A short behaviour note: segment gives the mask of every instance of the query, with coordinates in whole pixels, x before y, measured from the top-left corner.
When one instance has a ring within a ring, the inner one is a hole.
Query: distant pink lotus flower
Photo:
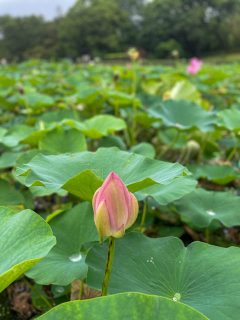
[[[194,57],[194,58],[191,59],[187,68],[187,72],[192,75],[193,75],[197,74],[200,70],[202,66],[203,62],[199,59]]]
[[[117,238],[122,237],[124,234],[126,229],[133,225],[138,215],[138,203],[136,198],[127,188],[123,182],[117,174],[112,171],[107,177],[102,185],[95,193],[93,199],[94,221],[99,234],[101,239],[106,236],[109,237],[111,236]]]

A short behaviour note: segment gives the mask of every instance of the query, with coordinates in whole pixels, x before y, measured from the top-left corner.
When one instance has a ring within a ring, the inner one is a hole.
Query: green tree
[[[123,51],[128,44],[129,36],[132,32],[132,23],[129,17],[129,13],[125,10],[121,9],[117,1],[107,0],[79,0],[72,8],[61,22],[60,29],[60,38],[62,46],[61,54],[74,57],[84,54],[100,55],[109,52]]]
[[[45,26],[43,18],[34,16],[27,17],[21,18],[15,18],[8,16],[2,16],[0,19],[0,26],[1,36],[0,47],[0,51],[6,54],[8,59],[13,60],[13,59],[20,60],[26,57],[27,51],[31,48],[38,45],[43,42],[45,34]]]
[[[160,46],[159,44],[172,39],[182,46],[183,50],[189,55],[200,55],[206,53],[236,48],[238,44],[239,32],[236,32],[236,25],[239,20],[240,10],[240,0],[177,0],[173,1],[169,0],[156,0],[147,4],[144,8],[142,29],[141,30],[141,44],[150,53],[154,54]],[[231,34],[233,25],[235,34]]]
[[[45,22],[43,18],[34,16],[19,18],[4,16],[0,17],[0,57],[5,57],[10,60],[21,60],[33,57],[40,58],[53,58],[68,57],[75,58],[85,54],[103,56],[107,53],[124,52],[130,47],[137,47],[146,52],[149,56],[164,58],[170,56],[172,51],[177,50],[181,55],[188,56],[222,52],[233,51],[240,48],[240,34],[239,30],[240,18],[240,0],[118,0],[78,0],[64,17],[60,17],[50,22]]]

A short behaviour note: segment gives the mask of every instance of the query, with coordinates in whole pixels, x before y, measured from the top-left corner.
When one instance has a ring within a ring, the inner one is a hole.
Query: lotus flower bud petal
[[[112,235],[111,234],[111,228],[108,213],[107,208],[104,201],[98,206],[98,213],[95,217],[95,223],[98,231],[102,238],[103,235],[108,236]]]
[[[131,204],[132,212],[130,216],[129,214],[129,218],[127,222],[126,229],[127,229],[133,225],[137,218],[139,209],[138,202],[135,196],[131,193],[130,192],[131,200]]]
[[[138,204],[137,200],[133,194],[129,191],[120,178],[116,173],[112,172],[107,176],[102,186],[95,192],[93,199],[94,221],[98,231],[101,239],[106,236],[121,237],[124,235],[126,229],[132,226],[135,221],[136,221],[138,213]]]

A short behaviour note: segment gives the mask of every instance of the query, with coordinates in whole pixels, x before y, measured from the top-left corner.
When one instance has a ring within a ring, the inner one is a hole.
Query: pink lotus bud
[[[188,73],[193,75],[198,73],[199,72],[201,68],[203,63],[200,59],[196,58],[192,58],[190,61],[189,66],[188,64],[187,71]]]
[[[94,221],[98,231],[101,239],[106,236],[112,236],[116,238],[122,237],[127,229],[132,226],[136,219],[138,214],[138,203],[136,197],[129,191],[120,178],[115,172],[111,172],[107,177],[102,185],[95,193],[93,199]]]

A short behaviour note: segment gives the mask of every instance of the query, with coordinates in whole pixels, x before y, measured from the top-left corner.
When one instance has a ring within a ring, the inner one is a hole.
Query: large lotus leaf
[[[138,98],[137,98],[133,95],[127,94],[123,92],[118,91],[106,90],[104,93],[105,99],[111,104],[115,106],[122,107],[126,106],[130,106],[135,105],[133,106],[137,107],[140,105],[140,102]]]
[[[108,137],[104,137],[98,142],[98,146],[101,147],[116,147],[122,150],[126,150],[127,148],[125,143],[123,139],[123,137],[111,135],[106,136]]]
[[[16,163],[16,167],[22,166],[26,163],[28,162],[34,157],[41,152],[37,149],[32,149],[24,152],[17,158]]]
[[[5,131],[5,135],[1,136],[0,137],[0,143],[1,143],[8,147],[16,147],[19,143],[19,142],[23,140],[28,136],[34,131],[34,128],[24,125],[16,125],[12,127],[6,132]]]
[[[225,135],[219,140],[218,141],[220,147],[226,149],[224,150],[228,150],[232,148],[240,148],[240,140],[234,135]]]
[[[202,76],[200,76],[201,80],[201,82],[208,85],[207,87],[209,91],[209,86],[212,86],[221,81],[224,80],[229,77],[229,73],[219,68],[219,65],[214,66],[214,65],[210,64],[212,65],[204,65],[202,72]],[[203,73],[204,71],[204,75]]]
[[[152,159],[155,157],[156,153],[156,152],[153,145],[152,144],[143,142],[136,145],[131,148],[131,151],[135,153],[140,154],[144,156],[148,157]]]
[[[44,151],[37,150],[39,149],[32,149],[25,152],[18,158],[16,163],[16,167],[20,167],[24,165],[25,163],[30,162],[32,158],[33,158],[38,154]],[[35,196],[44,196],[48,195],[52,193],[51,190],[49,190],[43,187],[37,186],[32,186],[30,189],[31,193]],[[64,190],[60,190],[58,193],[58,194],[63,196],[67,194],[68,193]],[[21,182],[22,180],[20,175],[19,177],[14,174],[15,179]]]
[[[112,171],[116,172],[123,180],[132,192],[135,192],[154,184],[159,183],[164,185],[169,183],[176,177],[189,174],[188,170],[181,165],[176,163],[171,163],[150,159],[140,155],[123,151],[116,148],[101,148],[94,152],[86,152],[51,156],[39,155],[33,158],[30,162],[23,165],[17,169],[17,175],[19,180],[24,184],[28,186],[39,186],[44,187],[49,191],[55,192],[63,187],[68,191],[87,200],[92,197],[93,193],[106,176]]]
[[[64,97],[64,99],[67,103],[74,104],[78,103],[91,104],[91,103],[96,102],[97,98],[99,101],[100,94],[99,89],[92,86],[88,83],[82,83],[84,82],[78,83],[78,85],[79,88],[78,93],[74,94],[73,95]]]
[[[7,132],[7,129],[2,127],[0,127],[0,142],[3,142],[1,141],[2,139],[6,134]]]
[[[27,275],[35,280],[38,284],[48,284],[67,285],[76,279],[85,279],[87,272],[87,266],[85,262],[86,252],[87,252],[83,245],[98,240],[98,236],[95,225],[93,221],[93,212],[90,203],[81,203],[68,211],[59,214],[49,222],[57,241],[56,245],[43,260],[36,265],[27,272]]]
[[[106,136],[115,132],[118,131],[122,130],[126,128],[126,124],[124,120],[110,115],[97,115],[83,122],[80,122],[72,120],[66,120],[62,122],[65,123],[76,128],[82,132],[88,137],[95,139],[102,138],[100,137]]]
[[[226,128],[229,130],[240,130],[240,110],[236,108],[232,108],[230,109],[226,109],[219,112],[218,113],[218,125],[222,127]]]
[[[201,96],[199,92],[195,86],[190,82],[185,80],[181,80],[183,81],[178,81],[171,90],[171,91],[166,93],[166,96],[173,100],[183,100],[188,101],[195,102],[199,104],[201,103]]]
[[[124,120],[110,115],[99,115],[91,118],[87,120],[81,122],[74,119],[64,119],[60,122],[47,123],[46,129],[31,133],[33,134],[24,141],[27,143],[32,143],[33,145],[34,140],[38,140],[43,137],[45,137],[46,133],[52,130],[56,127],[60,130],[59,126],[64,127],[69,126],[76,130],[80,131],[86,136],[94,139],[98,139],[102,137],[107,136],[117,131],[123,130],[126,128],[126,124]]]
[[[4,152],[0,157],[0,169],[4,169],[12,167],[15,165],[17,160],[22,153],[23,152]]]
[[[119,294],[81,301],[74,301],[61,304],[38,318],[40,320],[62,320],[66,319],[79,320],[104,320],[108,319],[121,320],[140,320],[138,319],[148,320],[152,319],[159,320],[191,320],[207,320],[207,318],[196,310],[178,302],[162,297],[137,293],[123,293]]]
[[[149,108],[149,113],[153,116],[162,120],[164,124],[168,127],[174,127],[179,129],[184,130],[195,128],[197,128],[204,132],[213,130],[213,125],[215,121],[215,117],[214,113],[206,111],[196,104],[185,101],[172,101],[170,100],[168,101],[161,102],[150,109]]]
[[[239,210],[240,206],[240,197],[233,194],[229,192],[223,192],[207,191],[200,188],[185,196],[179,200],[175,203],[177,210],[181,216],[182,220],[192,225],[196,228],[205,228],[209,226],[213,221],[218,221],[222,224],[227,227],[238,226],[240,225],[240,214]]]
[[[226,184],[240,177],[240,173],[235,170],[231,167],[227,165],[207,164],[209,165],[200,165],[193,167],[192,165],[190,168],[191,172],[193,172],[195,178],[204,178],[215,183],[222,185]]]
[[[15,280],[45,256],[46,256],[56,242],[51,230],[47,223],[37,214],[30,210],[26,210],[19,212],[15,212],[8,208],[4,207],[0,207],[0,232],[1,236],[0,249],[0,292],[6,288],[9,284]]]
[[[31,146],[32,147],[38,147],[39,141],[44,138],[45,135],[49,132],[54,129],[54,125],[53,124],[51,128],[40,127],[36,127],[32,129],[35,131],[30,132],[30,134],[20,141],[23,144],[27,144]]]
[[[147,129],[152,127],[153,123],[157,122],[156,118],[152,116],[148,113],[144,112],[140,112],[138,111],[135,116],[135,119],[136,123],[144,129]]]
[[[146,198],[150,196],[160,205],[166,205],[169,203],[181,198],[195,189],[197,182],[197,181],[189,177],[178,177],[170,182],[170,183],[166,185],[156,184],[152,186],[150,186],[138,192],[137,191],[138,199],[141,199]]]
[[[16,80],[14,78],[6,76],[4,74],[0,75],[0,81],[2,89],[4,87],[8,88],[15,85]]]
[[[158,75],[154,76],[156,75],[150,76],[152,75],[145,75],[141,82],[141,86],[144,91],[150,95],[155,95],[158,93],[162,86],[162,82],[158,73]]]
[[[4,180],[0,180],[0,206],[7,206],[22,205],[22,207],[25,201],[25,200],[21,192],[16,190],[15,187],[8,182]]]
[[[95,175],[95,173],[91,170],[86,170],[75,176],[74,177],[69,179],[62,187],[65,190],[69,191],[70,193],[75,195],[85,200],[90,201],[91,201],[96,190],[102,185],[103,181],[104,180]]]
[[[169,146],[172,149],[177,149],[186,148],[186,141],[190,140],[189,139],[188,136],[188,132],[184,131],[180,131],[176,128],[170,128],[170,127],[164,130],[159,130],[158,135],[159,138],[162,143]]]
[[[40,116],[37,118],[41,121],[45,123],[58,123],[66,119],[72,119],[79,120],[79,118],[78,113],[74,112],[73,110],[65,109],[60,109],[60,110],[45,112]]]
[[[24,94],[17,92],[9,97],[8,100],[10,103],[14,105],[19,104],[25,107],[24,113],[28,113],[39,112],[43,109],[47,107],[49,107],[53,105],[55,101],[50,95],[43,94],[36,91],[35,90],[32,86],[26,85],[24,87]]]
[[[172,237],[160,238],[149,238],[139,233],[129,233],[123,238],[116,240],[116,247],[109,287],[109,293],[116,293],[132,291],[158,295],[179,301],[192,307],[201,312],[212,320],[224,320],[228,319],[235,320],[239,320],[240,278],[240,269],[238,268],[240,261],[240,249],[236,247],[224,248],[214,246],[200,242],[193,242],[188,247],[184,247],[184,245],[180,239]],[[93,247],[87,257],[87,262],[89,269],[87,280],[89,286],[100,289],[105,267],[107,251],[107,241],[102,245],[97,245]]]
[[[33,147],[38,147],[40,142],[44,139],[44,142],[49,139],[50,140],[52,145],[56,144],[56,149],[60,149],[59,145],[61,144],[62,138],[64,142],[65,141],[69,139],[72,140],[69,142],[73,143],[72,139],[74,138],[70,139],[71,134],[64,129],[68,129],[64,123],[64,122],[68,120],[64,120],[64,121],[56,123],[49,123],[39,122],[31,133],[23,139],[22,138],[21,143],[26,144],[28,144]],[[57,135],[58,132],[59,134],[59,140],[53,137]],[[64,151],[64,145],[63,147],[63,153]],[[65,142],[63,145],[67,144]],[[73,150],[74,148],[76,146],[73,146]],[[43,143],[44,145],[45,147],[45,143]],[[69,148],[71,148],[70,145]],[[52,149],[51,146],[50,149]],[[54,131],[53,133],[51,132]]]
[[[64,130],[63,128],[59,127],[45,134],[43,138],[39,141],[39,149],[42,150],[46,151],[52,154],[70,153],[83,151],[87,149],[86,141],[84,135],[76,129],[73,128]]]
[[[48,107],[53,105],[55,101],[51,96],[37,92],[27,92],[26,94],[22,95],[20,95],[18,101],[25,106],[30,110],[36,109],[44,107]]]
[[[83,146],[85,151],[86,147],[86,143],[84,138],[82,134],[77,130],[73,128],[68,128],[67,121],[75,121],[73,120],[65,120],[59,123],[50,123],[45,125],[43,122],[40,122],[28,136],[21,140],[21,143],[30,145],[33,147],[38,147],[40,144],[40,148],[44,147],[45,152],[45,148],[51,153],[55,146],[54,154],[57,153],[61,153],[68,152],[66,149],[66,145],[69,144],[67,149],[72,150],[79,149],[79,145],[81,150]],[[49,141],[49,146],[46,146],[47,142],[45,141]],[[80,144],[79,139],[80,135],[81,137]],[[78,138],[76,137],[78,133]],[[56,138],[59,136],[59,139]]]

